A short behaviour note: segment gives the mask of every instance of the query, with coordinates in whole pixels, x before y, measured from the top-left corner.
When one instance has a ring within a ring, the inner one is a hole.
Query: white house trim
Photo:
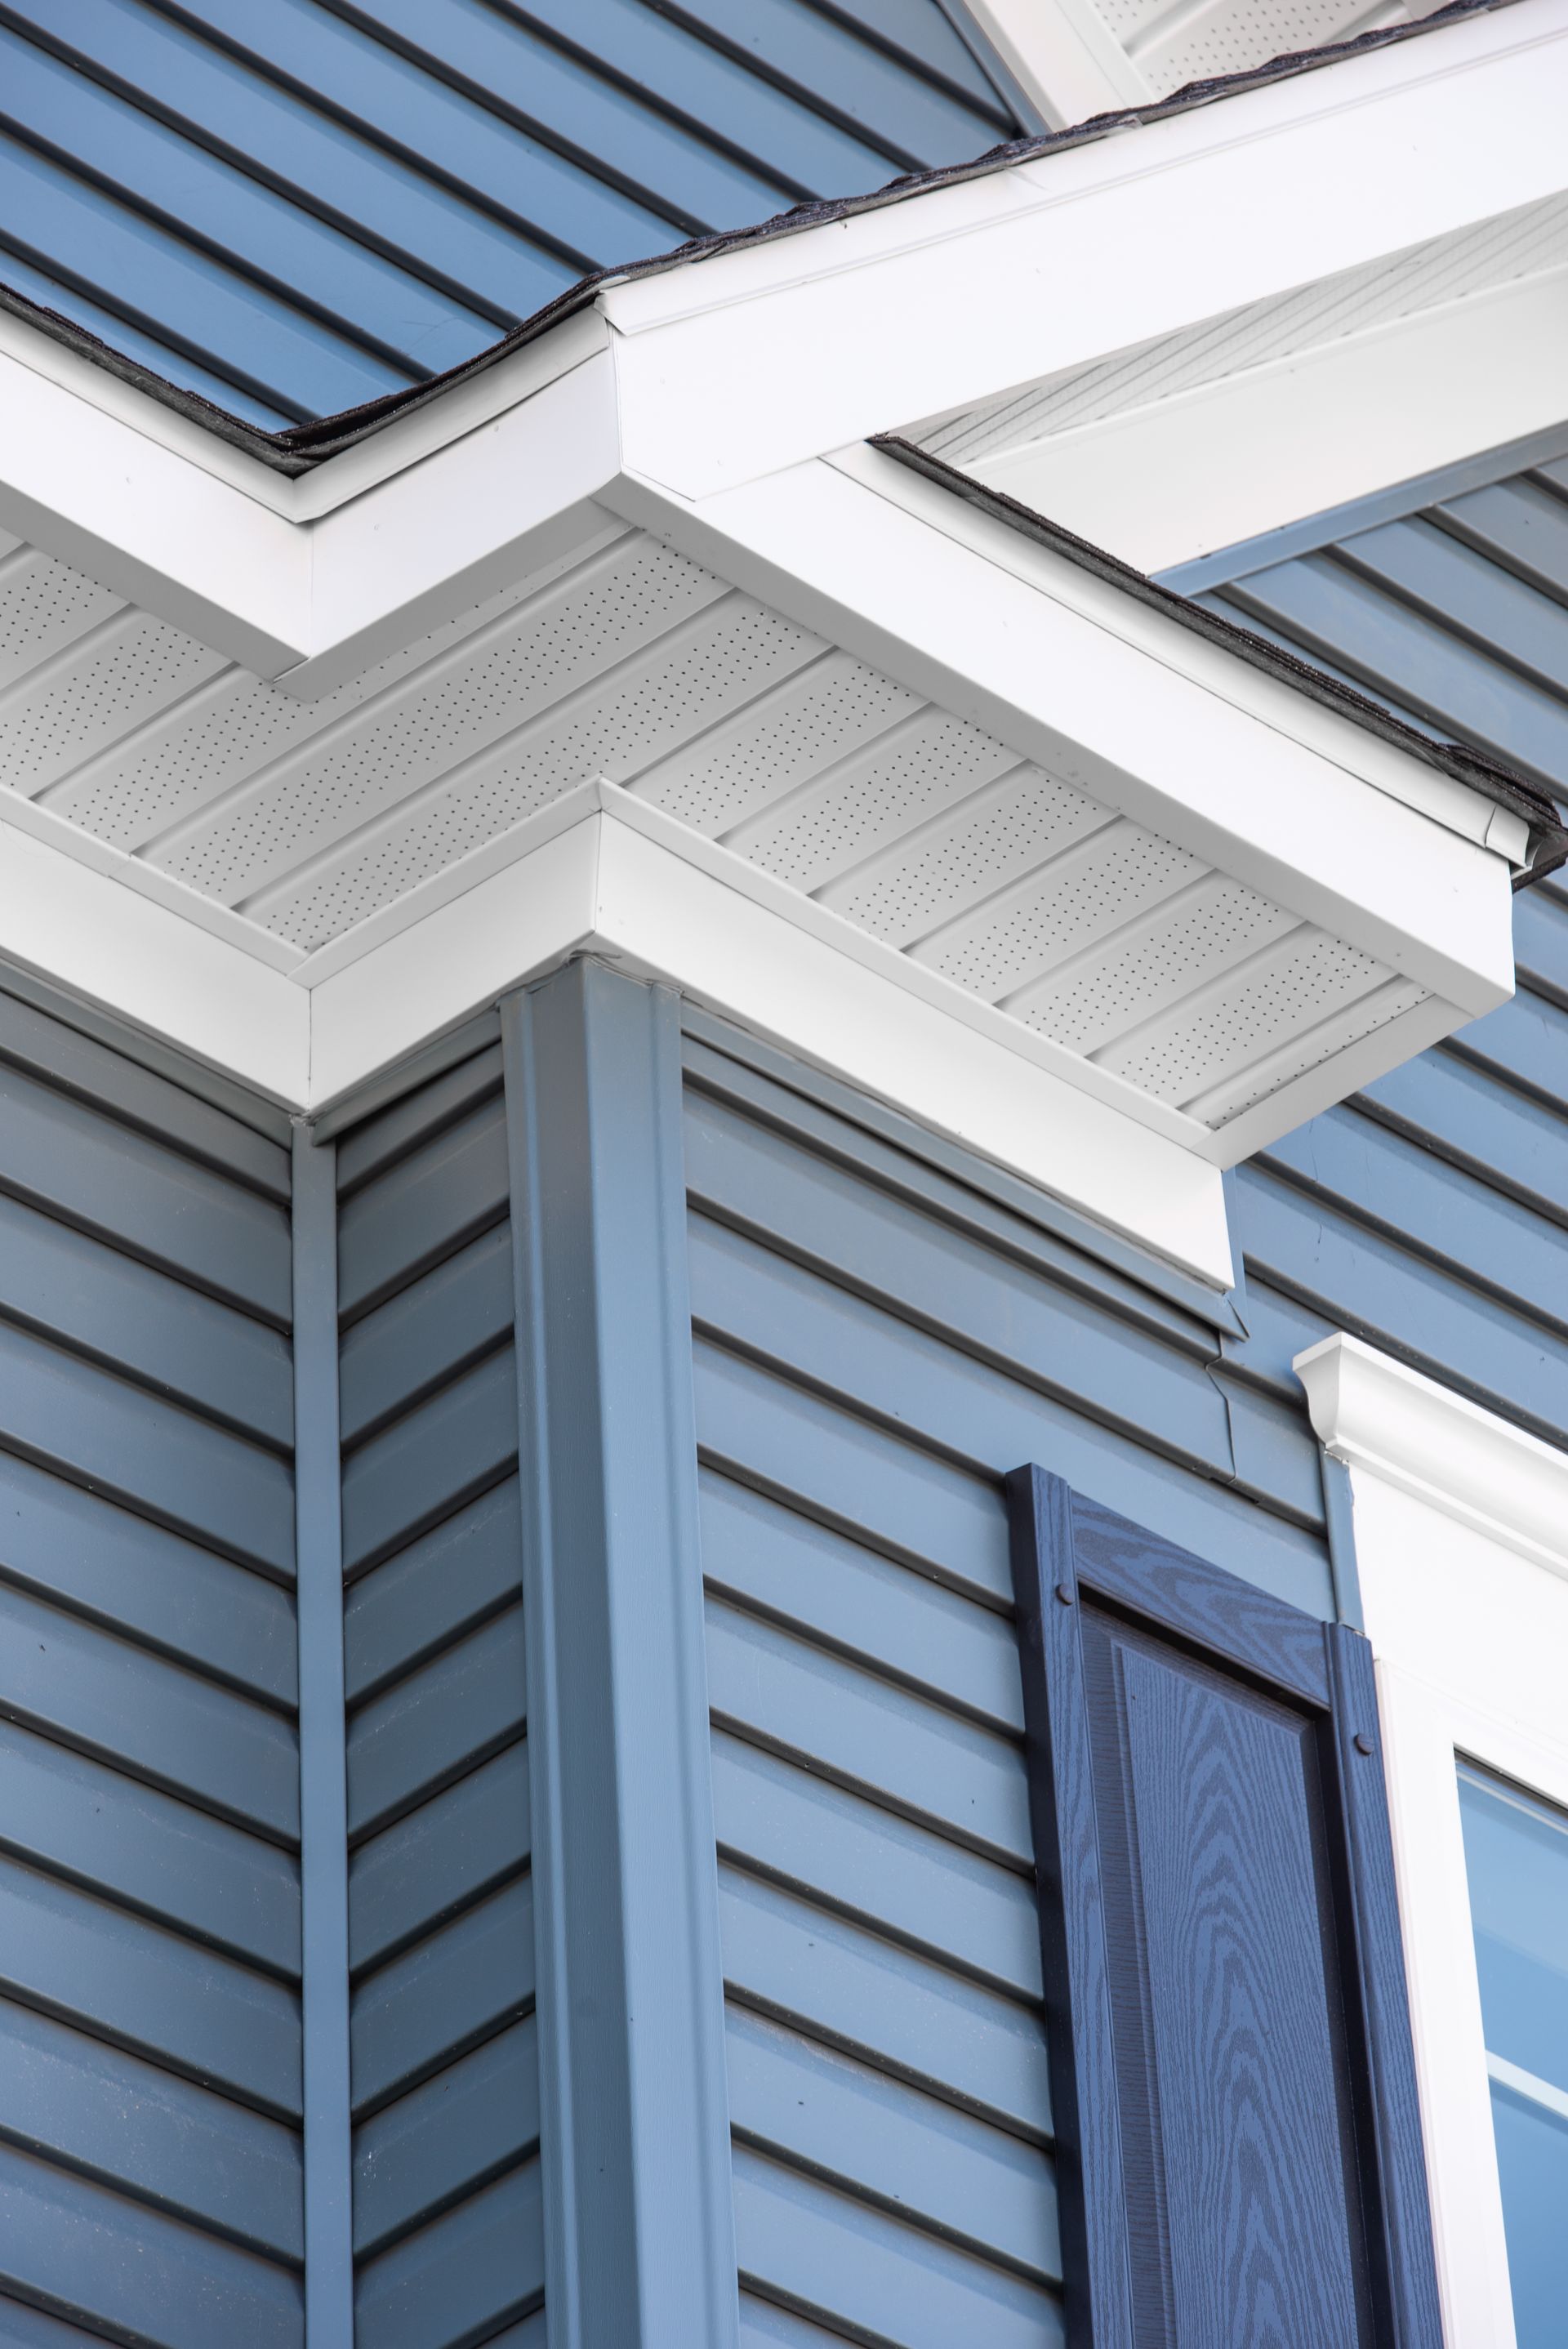
[[[372,920],[351,957],[324,953],[287,972],[26,830],[8,829],[0,863],[0,956],[189,1053],[299,1113],[321,1112],[513,988],[577,953],[593,953],[668,983],[1047,1189],[1219,1289],[1233,1281],[1220,1172],[1191,1143],[1203,1131],[1118,1078],[1013,1025],[934,973],[918,972],[896,953],[614,786],[589,781],[414,897],[415,920]]]
[[[293,484],[225,442],[196,450],[188,420],[17,323],[0,336],[0,522],[292,690],[315,695],[554,552],[589,523],[589,502],[623,471],[686,502],[753,481],[920,416],[935,416],[1532,203],[1568,187],[1568,0],[1530,1],[1099,141],[600,290],[593,324],[573,320]]]
[[[1568,378],[1568,265],[1557,265],[1321,343],[1096,421],[959,463],[959,468],[1144,571],[1157,573],[1563,422]]]
[[[883,209],[605,289],[601,305],[614,333],[625,466],[694,499],[919,417],[941,416],[1175,329],[1383,257],[1560,192],[1568,181],[1561,123],[1568,108],[1568,8],[1563,0],[1531,0],[1138,129]]]
[[[965,0],[966,12],[1049,125],[1058,128],[1081,122],[1102,111],[1150,105],[1157,94],[1111,32],[1093,0]]]
[[[1462,1756],[1568,1807],[1568,1728],[1562,1698],[1568,1648],[1568,1456],[1356,1338],[1336,1334],[1295,1359],[1316,1432],[1329,1452],[1350,1465],[1357,1558],[1366,1629],[1374,1649],[1445,2325],[1449,2349],[1516,2349],[1458,1795],[1457,1760]]]
[[[1503,857],[1425,816],[1448,803],[1433,793],[1419,816],[1384,787],[1397,770],[1425,795],[1428,772],[1418,761],[1258,672],[875,450],[857,451],[851,470],[819,461],[693,506],[624,479],[605,495],[624,515],[1068,781],[1341,936],[1475,1017],[1512,992],[1509,871]]]
[[[1336,1334],[1295,1357],[1294,1367],[1306,1392],[1314,1429],[1330,1455],[1372,1474],[1539,1565],[1568,1578],[1568,1454],[1354,1337]]]

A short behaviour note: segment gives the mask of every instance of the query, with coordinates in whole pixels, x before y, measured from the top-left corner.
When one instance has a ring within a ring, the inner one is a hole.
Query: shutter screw
[[[1360,1754],[1370,1756],[1375,1749],[1371,1739],[1366,1733],[1356,1733],[1353,1741],[1354,1746]]]
[[[1073,1603],[1074,1593],[1070,1586],[1064,1581],[1056,1584],[1056,1597],[1061,1604],[1069,1606]]]

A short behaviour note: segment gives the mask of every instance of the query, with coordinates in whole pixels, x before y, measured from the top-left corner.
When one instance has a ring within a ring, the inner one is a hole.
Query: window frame
[[[1360,1604],[1375,1658],[1385,1769],[1446,2342],[1454,2349],[1517,2349],[1460,1798],[1459,1765],[1468,1761],[1547,1803],[1568,1810],[1568,1736],[1563,1735],[1561,1688],[1553,1689],[1549,1658],[1568,1655],[1568,1455],[1359,1340],[1339,1334],[1295,1358],[1315,1428],[1328,1454],[1349,1466]]]

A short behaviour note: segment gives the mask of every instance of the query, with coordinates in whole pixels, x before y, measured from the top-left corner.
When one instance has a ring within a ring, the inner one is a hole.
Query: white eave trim
[[[424,893],[401,926],[368,922],[352,960],[324,954],[287,974],[28,833],[9,832],[0,866],[0,955],[308,1116],[334,1106],[516,987],[576,954],[594,954],[677,987],[693,999],[1041,1187],[1221,1291],[1233,1281],[1220,1171],[1192,1148],[1185,1121],[1103,1071],[1086,1088],[1071,1055],[1038,1038],[1021,1052],[1009,1023],[930,973],[912,988],[902,957],[868,937],[844,951],[845,924],[613,786],[591,781]]]
[[[1295,1356],[1293,1366],[1305,1391],[1313,1427],[1331,1456],[1372,1474],[1541,1566],[1568,1577],[1568,1455],[1355,1337],[1337,1333]]]
[[[583,506],[623,471],[688,502],[758,480],[919,417],[941,414],[1535,202],[1568,187],[1568,0],[1532,0],[1107,139],[601,290],[593,319],[574,319],[293,483],[139,393],[15,321],[0,329],[0,522],[268,677],[314,696],[548,555],[549,536],[582,525]]]
[[[693,506],[623,475],[603,495],[624,515],[1078,788],[1413,978],[1462,1016],[1480,1016],[1512,993],[1510,831],[1494,832],[1492,804],[1249,666],[873,450],[857,450],[843,462],[817,461]],[[1283,1090],[1267,1105],[1279,1133],[1296,1121]],[[1211,1139],[1226,1164],[1233,1154],[1230,1132]]]

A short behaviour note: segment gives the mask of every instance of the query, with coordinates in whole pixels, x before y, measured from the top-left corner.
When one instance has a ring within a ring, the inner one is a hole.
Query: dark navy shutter
[[[1441,2344],[1369,1650],[1357,1632],[1318,1621],[1136,1526],[1035,1468],[1009,1480],[1056,2116],[1066,2286],[1075,2340],[1098,2349],[1439,2349]]]

